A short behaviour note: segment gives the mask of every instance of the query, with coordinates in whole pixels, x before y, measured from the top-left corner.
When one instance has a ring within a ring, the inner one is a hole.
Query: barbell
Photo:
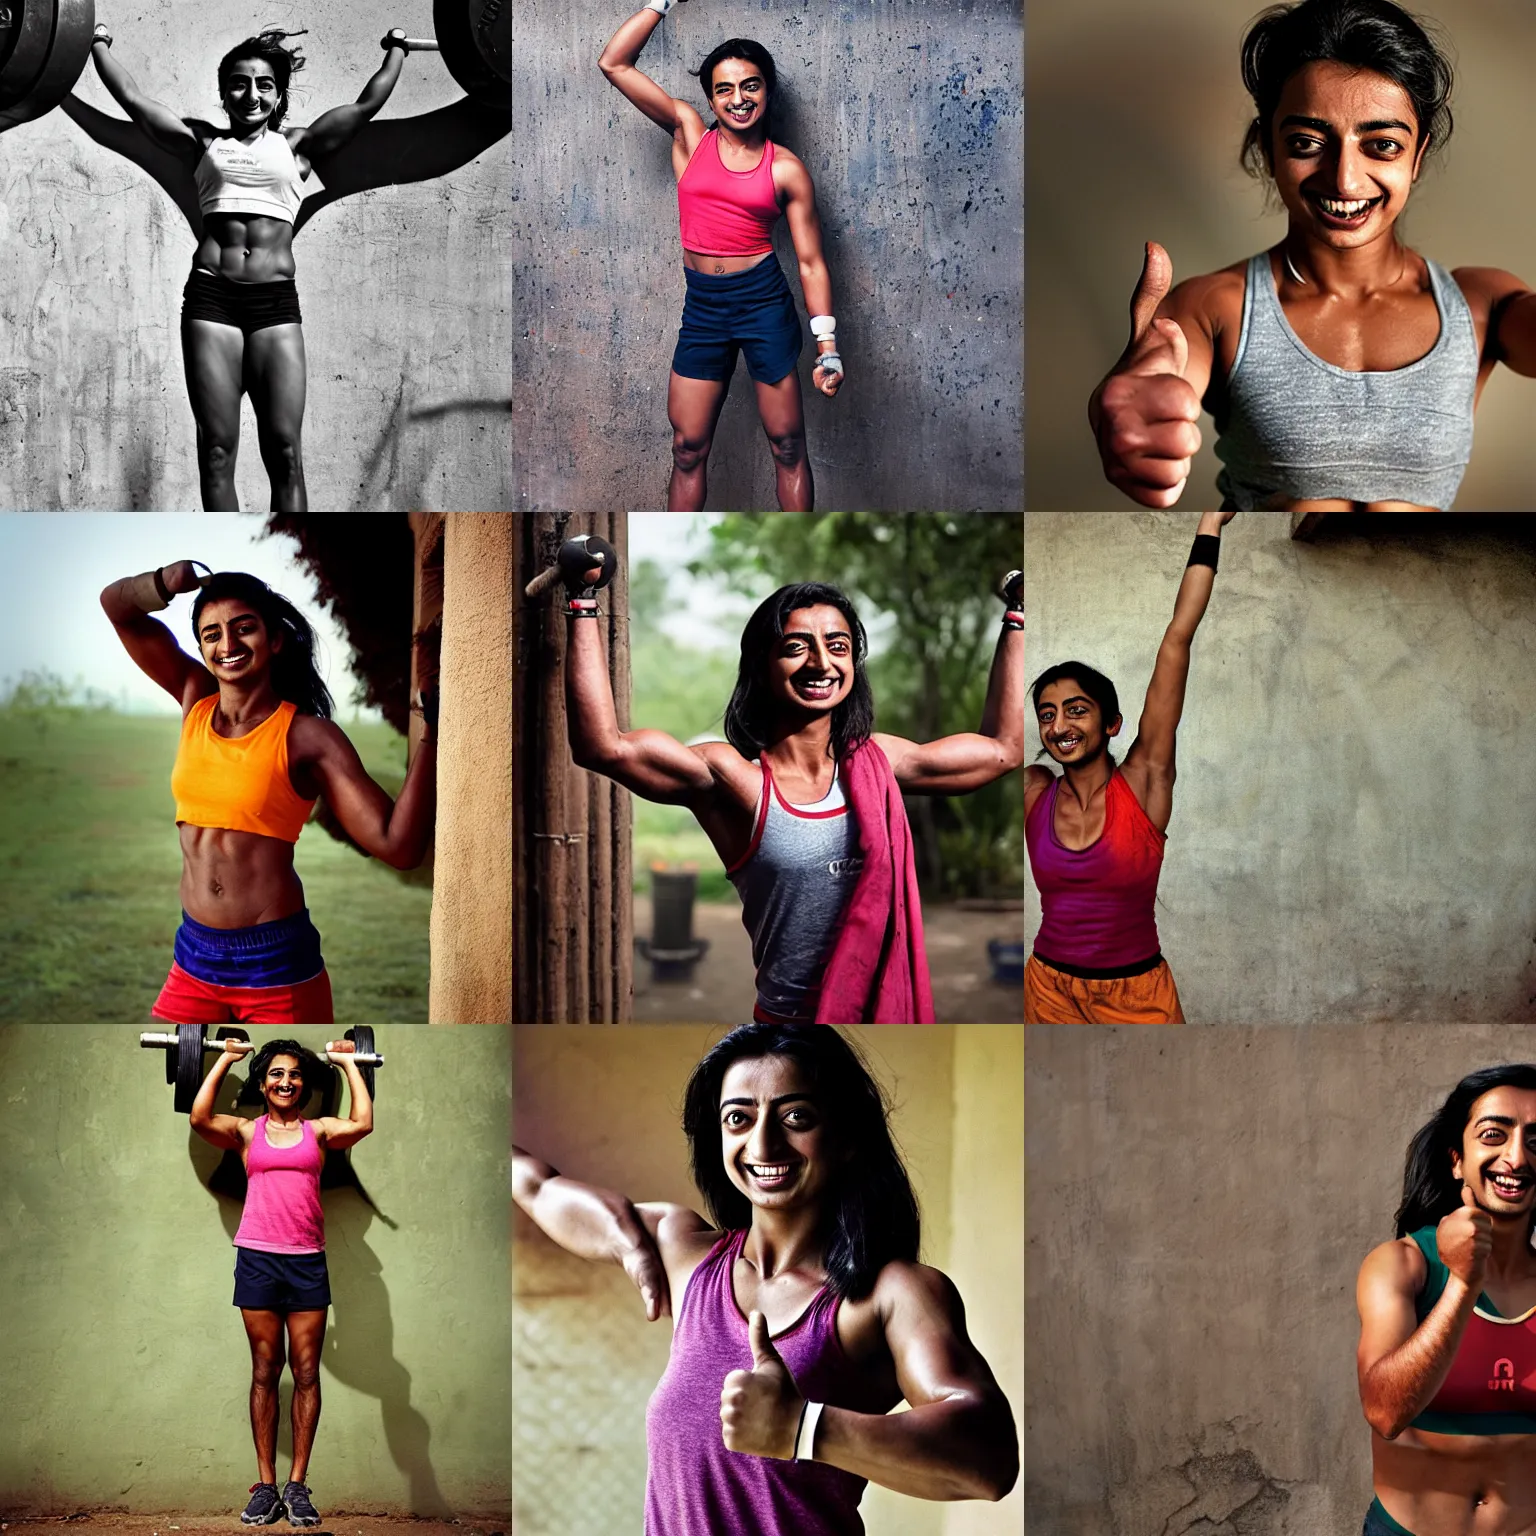
[[[204,1078],[203,1059],[205,1052],[222,1051],[225,1039],[235,1039],[249,1043],[249,1034],[238,1028],[220,1026],[212,1037],[206,1036],[202,1024],[179,1024],[174,1031],[147,1031],[140,1034],[139,1047],[163,1049],[166,1055],[166,1081],[175,1087],[173,1106],[176,1113],[189,1113]],[[372,1027],[359,1026],[345,1032],[343,1038],[354,1043],[353,1060],[359,1069],[370,1096],[375,1094],[375,1072],[384,1065],[384,1057],[376,1052]]]
[[[89,61],[96,21],[95,0],[0,0],[0,132],[39,117],[56,107],[72,89]],[[511,52],[511,9],[509,0],[433,0],[435,39],[406,39],[402,32],[386,35],[383,46],[399,41],[409,50],[437,50],[457,84],[473,101],[510,110]]]

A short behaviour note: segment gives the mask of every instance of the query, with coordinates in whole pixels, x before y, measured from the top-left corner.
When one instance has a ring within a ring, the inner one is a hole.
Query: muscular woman
[[[435,704],[427,704],[428,726],[396,802],[371,778],[344,732],[330,720],[331,697],[314,664],[314,631],[293,605],[254,576],[234,571],[199,578],[192,560],[111,583],[101,594],[102,607],[137,666],[179,703],[184,721],[171,783],[183,860],[180,894],[183,912],[170,973],[152,1011],[154,1018],[176,1022],[331,1023],[333,1019],[330,983],[294,864],[294,846],[317,799],[323,795],[347,835],[364,851],[401,870],[421,864],[430,845],[435,811]],[[183,652],[165,624],[150,615],[190,591],[197,659]]]
[[[1051,667],[1033,681],[1032,697],[1044,755],[1061,768],[1059,775],[1036,763],[1025,770],[1026,846],[1041,901],[1042,923],[1025,970],[1025,1020],[1034,1023],[1182,1023],[1183,1018],[1173,975],[1159,948],[1154,909],[1172,803],[1177,731],[1183,708],[1193,638],[1209,602],[1219,558],[1221,529],[1235,513],[1204,513],[1176,599],[1174,613],[1158,651],[1134,742],[1119,764],[1109,749],[1122,724],[1115,684],[1097,670],[1076,660]]]
[[[321,1523],[305,1481],[321,1407],[319,1365],[330,1301],[319,1178],[325,1151],[349,1148],[373,1132],[371,1097],[346,1042],[326,1044],[325,1059],[344,1070],[350,1093],[349,1117],[301,1117],[323,1070],[319,1058],[291,1039],[269,1041],[254,1055],[241,1101],[264,1102],[266,1112],[254,1119],[213,1112],[218,1091],[229,1068],[254,1049],[248,1042],[229,1040],[201,1086],[190,1112],[191,1128],[212,1146],[240,1151],[248,1182],[244,1212],[233,1242],[236,1249],[234,1305],[240,1308],[251,1352],[250,1418],[259,1473],[241,1523],[265,1525],[284,1517],[295,1527]],[[280,1381],[286,1357],[292,1371],[292,1468],[280,1494],[275,1475]]]
[[[836,1030],[758,1025],[738,1029],[719,1042],[692,1072],[682,1114],[696,1182],[711,1220],[679,1204],[642,1204],[569,1178],[514,1147],[513,1197],[548,1237],[579,1257],[621,1263],[643,1294],[650,1320],[676,1306],[670,1361],[647,1409],[646,1536],[718,1536],[727,1532],[794,1532],[796,1536],[857,1536],[865,1530],[857,1508],[867,1481],[925,1500],[1002,1499],[1017,1480],[1018,1448],[1009,1404],[966,1332],[962,1299],[946,1275],[917,1261],[920,1217],[908,1178],[891,1141],[885,1100],[863,1063]],[[904,1398],[911,1411],[887,1415]]]
[[[652,0],[614,33],[598,61],[605,76],[638,110],[671,135],[687,293],[668,386],[668,413],[673,432],[673,464],[666,505],[673,510],[699,510],[705,506],[707,466],[713,434],[740,352],[744,353],[776,468],[778,504],[784,510],[811,510],[815,502],[797,364],[802,342],[794,301],[772,247],[771,234],[781,215],[787,218],[818,355],[813,380],[824,396],[834,397],[846,374],[838,349],[830,279],[823,256],[813,183],[802,161],[767,136],[776,77],[775,63],[766,49],[750,39],[730,38],[711,51],[696,72],[715,120],[709,129],[693,105],[672,96],[635,67],[637,57],[675,0]]]
[[[657,729],[619,731],[595,598],[575,579],[566,660],[567,725],[574,761],[649,800],[690,808],[713,845],[743,900],[743,919],[752,938],[757,984],[756,1019],[774,1022],[932,1022],[933,1015],[910,833],[900,795],[971,793],[1020,766],[1023,755],[1022,575],[1012,571],[1001,588],[1007,608],[993,659],[980,729],[921,744],[874,730],[875,707],[865,668],[866,634],[850,600],[836,587],[808,582],[783,586],[759,604],[743,631],[738,679],[724,716],[725,741],[686,746]]]
[[[104,86],[152,142],[178,157],[195,180],[203,227],[183,296],[181,335],[186,378],[196,429],[201,494],[204,510],[240,510],[234,482],[242,395],[249,395],[256,418],[260,453],[270,481],[272,511],[307,511],[301,437],[306,395],[306,361],[295,273],[292,232],[314,160],[340,150],[382,108],[393,90],[405,56],[404,43],[386,39],[386,58],[355,103],[328,110],[307,127],[285,127],[291,78],[304,66],[304,55],[283,43],[295,34],[271,28],[236,45],[219,62],[218,85],[229,127],[181,117],[144,95],[111,53],[112,35],[99,25],[91,56]]]
[[[1356,1291],[1361,1330],[1357,1361],[1360,1397],[1371,1431],[1374,1498],[1361,1536],[1529,1536],[1536,1528],[1536,1256],[1531,1243],[1536,1211],[1536,1065],[1514,1064],[1483,1069],[1463,1079],[1409,1145],[1395,1239],[1372,1250],[1361,1267]]]
[[[1511,273],[1483,266],[1448,271],[1403,243],[1398,227],[1421,169],[1451,133],[1451,66],[1417,20],[1389,0],[1306,0],[1266,10],[1243,40],[1242,71],[1256,110],[1242,149],[1247,168],[1269,184],[1289,215],[1285,237],[1267,252],[1172,287],[1172,264],[1161,246],[1150,243],[1131,303],[1131,341],[1089,404],[1107,479],[1135,501],[1158,508],[1178,502],[1199,445],[1201,405],[1215,420],[1223,506],[1234,509],[1413,510],[1450,508],[1472,451],[1474,405],[1496,364],[1536,376],[1536,293]]]

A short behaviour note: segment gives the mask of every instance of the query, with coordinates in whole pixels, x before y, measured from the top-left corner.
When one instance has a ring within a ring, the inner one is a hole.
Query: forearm
[[[421,739],[408,769],[403,786],[389,814],[380,856],[385,862],[398,869],[415,868],[422,863],[432,843],[436,809],[437,757],[435,734],[430,733]]]
[[[830,275],[823,257],[818,255],[808,259],[800,259],[798,265],[803,296],[809,316],[830,315],[835,313]]]
[[[662,19],[659,12],[645,7],[624,22],[610,39],[600,56],[599,66],[605,74],[634,65],[645,45]]]
[[[205,1128],[211,1119],[219,1089],[230,1067],[237,1058],[221,1052],[199,1089],[189,1113],[190,1124],[195,1131]]]
[[[1167,632],[1168,639],[1189,643],[1205,614],[1213,589],[1216,575],[1215,568],[1205,564],[1193,564],[1186,567],[1176,597],[1173,617]],[[1223,521],[1221,513],[1208,512],[1201,515],[1196,536],[1220,538]]]
[[[621,743],[607,655],[599,629],[602,619],[576,618],[567,620],[567,642],[565,664],[565,694],[567,733],[572,755],[579,767],[595,767],[615,760]]]
[[[105,587],[100,596],[101,605],[108,619],[116,626],[135,623],[145,620],[149,614],[165,609],[169,604],[161,595],[155,579],[158,573],[151,571],[135,576],[122,578]]]
[[[1002,1499],[1014,1485],[1018,1471],[1018,1448],[1013,1423],[1005,1405],[971,1398],[951,1398],[890,1415],[870,1415],[833,1407],[824,1409],[816,1435],[813,1458],[908,1496],[929,1500]]]
[[[347,1053],[338,1053],[341,1057],[341,1065],[348,1082],[349,1094],[349,1107],[348,1120],[362,1132],[371,1132],[373,1125],[373,1107],[370,1093],[359,1068]]]
[[[1025,695],[1024,630],[1002,626],[993,659],[979,733],[1004,743],[1016,761],[1022,763],[1024,756],[1024,705]]]
[[[391,48],[386,52],[384,62],[367,83],[355,104],[365,119],[374,116],[387,102],[399,78],[405,56],[404,49]]]
[[[144,99],[133,79],[114,57],[109,47],[99,39],[92,45],[91,56],[99,77],[111,96],[137,121],[143,113]]]
[[[1449,1374],[1456,1352],[1476,1304],[1477,1294],[1453,1273],[1431,1311],[1407,1341],[1375,1363],[1361,1381],[1362,1404],[1367,1420],[1384,1438],[1393,1439],[1429,1405]]]
[[[627,1253],[646,1242],[648,1234],[632,1203],[622,1195],[564,1178],[553,1168],[515,1146],[513,1150],[513,1196],[519,1206],[551,1240],[572,1254],[588,1260],[621,1262]]]

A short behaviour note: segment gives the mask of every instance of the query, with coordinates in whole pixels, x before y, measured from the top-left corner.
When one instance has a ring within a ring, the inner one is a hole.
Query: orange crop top
[[[316,801],[304,799],[293,789],[289,774],[288,729],[297,709],[284,700],[270,716],[246,735],[234,739],[217,735],[211,725],[218,698],[216,694],[198,701],[185,717],[171,780],[177,823],[255,833],[295,844]]]

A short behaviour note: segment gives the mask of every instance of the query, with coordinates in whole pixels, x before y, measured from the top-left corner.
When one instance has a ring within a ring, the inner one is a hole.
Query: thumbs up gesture
[[[1155,315],[1172,284],[1172,263],[1160,244],[1147,243],[1143,268],[1131,300],[1131,332],[1127,347],[1089,407],[1107,479],[1143,506],[1162,508],[1176,504],[1190,472],[1191,461],[1200,446],[1198,393],[1184,377],[1189,364],[1188,341],[1179,323]]]
[[[1492,1241],[1492,1219],[1478,1204],[1464,1182],[1461,1192],[1462,1205],[1438,1222],[1436,1236],[1437,1251],[1442,1263],[1472,1290],[1481,1290]]]
[[[752,1371],[733,1370],[725,1377],[721,1395],[721,1418],[724,1444],[728,1450],[779,1459],[793,1459],[797,1429],[804,1403],[788,1370],[772,1344],[764,1315],[754,1310],[748,1320],[753,1363]]]

